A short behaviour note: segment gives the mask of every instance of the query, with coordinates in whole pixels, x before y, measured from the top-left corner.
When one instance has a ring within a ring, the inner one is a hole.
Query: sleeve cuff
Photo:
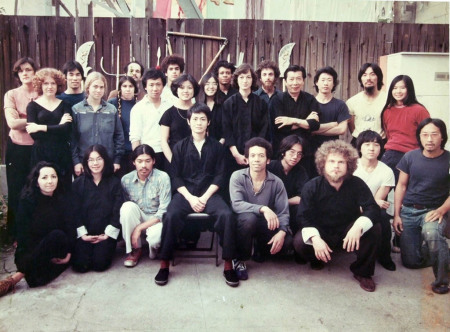
[[[261,211],[260,211],[263,206],[264,205],[254,205],[254,208],[253,213],[258,214],[256,215],[260,215],[262,214]]]
[[[362,227],[362,234],[363,234],[369,230],[373,225],[372,221],[367,217],[365,216],[361,216],[355,221],[354,225],[356,225],[360,227]]]
[[[77,230],[77,238],[81,238],[83,235],[87,235],[88,233],[86,228],[84,227],[86,226],[80,226],[82,227],[78,227]]]
[[[306,227],[302,229],[302,234],[303,242],[306,244],[312,245],[311,237],[316,236],[320,237],[319,231],[314,227]]]
[[[114,239],[117,240],[120,230],[117,228],[111,225],[108,225],[105,229],[105,234]]]

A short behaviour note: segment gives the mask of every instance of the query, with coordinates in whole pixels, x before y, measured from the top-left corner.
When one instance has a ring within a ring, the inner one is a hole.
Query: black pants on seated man
[[[175,193],[166,213],[163,218],[162,239],[159,256],[160,260],[172,260],[173,254],[177,240],[185,225],[185,220],[187,215],[194,212],[188,201],[187,201],[181,194]],[[214,227],[219,236],[221,247],[222,245],[222,256],[224,260],[229,260],[235,258],[235,230],[236,228],[235,219],[232,212],[222,198],[218,194],[214,194],[208,201],[203,212],[208,214],[215,219],[215,223]]]
[[[269,230],[267,226],[267,222],[263,215],[259,216],[254,213],[242,213],[237,215],[237,240],[239,244],[238,249],[237,259],[243,261],[249,260],[252,252],[253,240],[255,237],[256,241],[254,250],[263,258],[270,255],[270,251],[271,245],[267,244],[271,239],[280,229]],[[290,249],[292,249],[293,239],[289,233],[286,234],[282,249],[280,251],[281,253],[285,253]]]
[[[368,278],[372,276],[374,273],[377,256],[377,250],[380,239],[381,228],[379,224],[375,224],[373,227],[361,236],[359,245],[359,249],[355,251],[357,258],[350,266],[350,270],[356,275]],[[296,252],[304,259],[312,263],[312,265],[319,265],[320,261],[316,258],[313,246],[304,243],[301,230],[295,234],[293,245]],[[342,250],[343,244],[343,240],[354,223],[352,223],[342,232],[325,231],[319,230],[321,237],[333,251]]]

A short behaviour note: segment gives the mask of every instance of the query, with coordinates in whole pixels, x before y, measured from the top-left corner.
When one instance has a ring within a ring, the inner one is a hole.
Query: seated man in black
[[[222,247],[222,256],[225,261],[224,266],[224,276],[228,285],[234,287],[238,286],[239,281],[232,267],[232,259],[235,255],[235,220],[232,212],[217,192],[224,182],[224,150],[222,145],[214,139],[206,136],[207,128],[210,122],[211,112],[206,104],[197,103],[188,110],[187,117],[188,123],[191,129],[192,135],[180,141],[174,146],[171,167],[171,174],[172,188],[177,191],[174,195],[163,219],[162,240],[160,250],[161,267],[155,278],[155,283],[161,286],[167,284],[169,275],[169,267],[177,239],[185,224],[185,217],[191,213],[207,213],[216,219],[214,227],[219,236]]]
[[[294,239],[294,248],[301,257],[311,263],[311,268],[318,270],[331,260],[331,252],[341,247],[348,252],[356,252],[357,260],[351,264],[350,269],[364,290],[372,293],[375,289],[375,284],[371,277],[374,273],[378,244],[381,230],[378,223],[380,218],[380,209],[374,199],[370,190],[363,180],[353,175],[357,165],[358,153],[350,144],[339,140],[325,142],[317,151],[315,157],[317,168],[320,175],[306,183],[303,188],[297,218],[303,231],[297,233]]]

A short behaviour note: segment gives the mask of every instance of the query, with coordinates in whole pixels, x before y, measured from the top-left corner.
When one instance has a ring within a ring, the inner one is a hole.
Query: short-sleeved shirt
[[[162,116],[159,124],[169,127],[169,145],[172,150],[175,144],[182,139],[191,135],[191,130],[188,124],[187,119],[187,110],[178,108],[173,106],[167,110]]]
[[[407,189],[403,201],[403,205],[411,205],[418,204],[430,207],[437,207],[443,204],[449,195],[449,175],[450,153],[445,150],[443,154],[435,158],[424,157],[422,149],[416,149],[406,153],[400,161],[397,166],[399,170],[409,175],[409,179]]]
[[[357,168],[353,174],[355,176],[357,176],[363,180],[367,185],[371,191],[374,197],[380,187],[395,187],[395,178],[392,169],[382,162],[378,161],[377,165],[373,171],[369,173],[365,170],[361,164],[361,160],[359,158]]]
[[[347,106],[345,102],[339,99],[333,98],[327,103],[323,104],[319,102],[319,106],[321,111],[320,119],[320,123],[323,124],[333,122],[341,123],[341,122],[349,120],[351,117]],[[339,135],[330,136],[320,135],[314,135],[313,139],[315,146],[318,147],[325,142],[331,140],[339,139]]]
[[[378,97],[369,103],[364,96],[364,91],[359,92],[359,93],[347,100],[347,106],[348,106],[350,115],[355,117],[354,125],[355,123],[355,129],[352,135],[356,138],[362,131],[369,130],[375,131],[384,137],[384,133],[382,129],[381,122],[381,113],[383,109],[387,99],[387,94],[383,91],[379,91]]]

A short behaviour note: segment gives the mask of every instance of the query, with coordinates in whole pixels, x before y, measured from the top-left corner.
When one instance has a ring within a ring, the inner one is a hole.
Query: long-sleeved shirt
[[[320,127],[320,123],[313,119],[308,119],[309,129],[302,128],[292,129],[292,126],[285,126],[281,128],[274,124],[274,121],[276,117],[284,116],[296,118],[305,120],[312,112],[317,112],[320,118],[321,111],[318,103],[314,96],[301,90],[296,101],[287,91],[282,94],[281,99],[277,96],[272,100],[270,113],[273,118],[272,122],[274,137],[273,139],[274,143],[274,152],[278,149],[279,144],[283,138],[292,134],[298,135],[308,140],[312,131],[317,131]]]
[[[167,211],[167,207],[171,200],[171,191],[170,178],[168,174],[155,168],[152,171],[144,182],[140,181],[137,174],[137,171],[135,170],[123,176],[121,182],[123,188],[125,192],[125,201],[131,201],[137,204],[142,211],[147,215],[152,215],[156,218],[162,220],[163,214]]]
[[[296,196],[301,196],[301,192],[304,185],[309,179],[308,175],[306,171],[302,166],[298,164],[292,168],[288,174],[286,175],[284,171],[283,166],[280,160],[272,160],[268,166],[268,170],[275,175],[279,177],[282,181],[284,185],[289,199]]]
[[[57,195],[56,193],[52,196],[48,196],[44,195],[39,192],[34,199],[30,198],[21,198],[16,216],[17,228],[17,243],[16,258],[26,255],[31,253],[33,249],[37,246],[44,237],[54,230],[60,230],[68,234],[70,233],[70,218],[67,212],[67,199],[62,195]]]
[[[180,141],[174,146],[171,167],[172,186],[174,191],[181,187],[185,186],[190,193],[196,196],[200,196],[208,189],[210,185],[217,185],[220,189],[224,184],[224,176],[225,172],[224,165],[224,148],[219,142],[212,138],[206,137],[200,153],[194,145],[192,135]]]
[[[88,103],[86,98],[82,101],[72,107],[73,116],[72,143],[72,160],[74,165],[81,163],[85,152],[89,146],[96,144],[102,144],[107,150],[109,155],[115,164],[119,164],[124,153],[124,137],[122,125],[116,108],[113,105],[102,100],[100,108],[95,111]]]
[[[250,138],[257,137],[268,138],[268,111],[267,104],[252,92],[248,97],[248,102],[244,101],[240,93],[236,93],[227,99],[223,105],[222,111],[223,131],[223,135],[225,139],[225,143],[227,147],[237,146],[236,147],[241,154],[243,154],[245,144]]]
[[[253,213],[259,215],[261,215],[260,209],[264,206],[269,207],[277,216],[280,224],[279,229],[287,232],[287,228],[289,224],[289,210],[287,194],[282,181],[277,177],[271,173],[267,172],[266,178],[259,192],[255,193],[253,189],[253,185],[251,177],[250,178],[249,168],[238,170],[233,173],[230,180],[230,197],[233,211],[238,214],[243,213]]]
[[[161,129],[159,123],[163,114],[172,106],[172,103],[166,100],[161,100],[161,105],[157,108],[155,108],[154,104],[150,102],[146,95],[142,100],[137,103],[132,109],[131,113],[129,138],[131,143],[138,141],[142,144],[147,144],[151,146],[157,154],[158,153],[162,152],[161,141]]]
[[[74,222],[77,232],[77,238],[87,234],[92,235],[96,235],[105,234],[112,238],[117,239],[120,231],[120,211],[123,201],[123,193],[119,178],[113,175],[102,178],[98,185],[94,183],[93,179],[83,174],[75,180],[72,185],[72,204],[74,208]]]
[[[374,224],[379,222],[380,214],[380,209],[377,203],[376,203],[370,190],[363,180],[356,176],[352,176],[345,180],[338,191],[330,185],[327,179],[323,176],[318,176],[305,184],[302,191],[302,198],[298,209],[297,220],[302,231],[302,235],[305,243],[311,244],[310,237],[324,233],[328,234],[343,233],[348,226],[353,222],[357,223],[362,227],[364,232],[370,229]]]

